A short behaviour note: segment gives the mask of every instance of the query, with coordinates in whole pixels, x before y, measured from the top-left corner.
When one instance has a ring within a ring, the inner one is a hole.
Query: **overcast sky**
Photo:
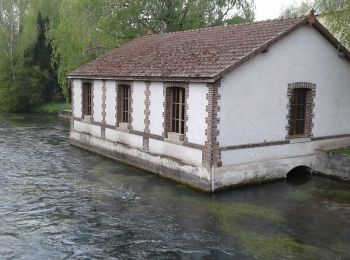
[[[288,6],[295,2],[300,4],[301,0],[255,0],[256,10],[256,19],[257,21],[269,19],[274,19],[278,17],[279,17],[282,8],[286,6]]]

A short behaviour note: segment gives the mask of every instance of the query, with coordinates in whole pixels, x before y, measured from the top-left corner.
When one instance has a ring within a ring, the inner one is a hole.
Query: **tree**
[[[37,20],[37,39],[33,46],[27,49],[24,54],[25,58],[24,65],[27,68],[37,67],[44,75],[48,75],[48,78],[42,76],[39,78],[47,80],[40,82],[44,88],[44,98],[45,102],[50,102],[58,94],[57,71],[56,73],[57,68],[53,66],[52,59],[53,51],[51,43],[46,36],[50,27],[50,23],[48,17],[42,17],[41,12],[39,12]]]
[[[52,48],[46,38],[46,34],[49,28],[49,23],[48,19],[42,17],[37,8],[39,2],[45,2],[42,0],[0,0],[0,54],[2,58],[0,62],[0,111],[13,112],[19,111],[24,112],[31,110],[34,107],[40,105],[45,99],[49,101],[53,95],[52,87],[55,87],[55,69],[51,65]],[[36,19],[33,19],[35,14]]]
[[[298,4],[295,2],[281,10],[281,18],[288,18],[299,17],[307,15],[310,11],[311,10],[315,8],[315,1],[311,0],[305,0]]]
[[[155,33],[171,32],[220,25],[226,23],[231,24],[254,20],[254,5],[253,0],[131,0],[97,0],[93,1],[77,0],[61,0],[60,5],[60,24],[51,30],[50,34],[53,44],[55,61],[59,65],[58,72],[59,82],[65,96],[69,99],[70,95],[70,83],[67,79],[67,73],[73,70],[110,50],[139,36],[145,35],[150,32]]]
[[[67,74],[77,68],[102,55],[108,51],[135,38],[150,33],[162,33],[221,25],[225,23],[230,24],[253,21],[254,17],[254,0],[108,0],[96,0],[92,1],[80,0],[0,0],[0,57],[5,57],[0,60],[0,109],[15,110],[27,110],[45,100],[49,102],[57,91],[54,90],[55,82],[58,82],[68,102],[70,98],[70,82],[67,78]]]
[[[336,0],[338,1],[330,0],[305,0],[298,5],[294,4],[291,5],[282,10],[281,18],[286,18],[306,15],[311,9],[315,9],[318,14],[320,14],[320,18],[324,23],[339,39],[343,43],[348,46],[350,46],[350,0]]]
[[[328,11],[325,17],[326,21],[326,25],[330,28],[330,30],[336,34],[340,41],[350,48],[350,0],[339,0],[334,2],[330,1],[323,1],[323,8]]]
[[[2,56],[6,58],[7,62],[8,62],[11,73],[13,79],[15,79],[15,47],[19,33],[19,17],[18,13],[19,11],[18,0],[0,0],[0,52]]]

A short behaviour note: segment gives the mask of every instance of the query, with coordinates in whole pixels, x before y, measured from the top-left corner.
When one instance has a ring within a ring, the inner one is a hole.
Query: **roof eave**
[[[215,82],[215,78],[213,77],[165,77],[143,76],[104,76],[84,75],[68,74],[67,78],[72,80],[76,79],[89,80],[104,80],[125,81],[145,81],[166,82],[170,81],[173,82],[183,82],[204,83],[211,83]]]
[[[313,25],[327,40],[339,50],[344,53],[346,58],[350,61],[350,53],[349,51],[336,37],[325,27],[316,19]]]

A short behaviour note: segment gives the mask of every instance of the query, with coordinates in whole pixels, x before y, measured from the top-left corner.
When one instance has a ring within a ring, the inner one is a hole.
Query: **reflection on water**
[[[33,115],[2,115],[0,122],[0,257],[8,259],[152,259],[350,259],[350,184],[324,178],[316,177],[301,185],[294,185],[285,181],[224,192],[212,195],[203,194],[143,172],[70,146],[68,141],[69,123],[53,117]]]

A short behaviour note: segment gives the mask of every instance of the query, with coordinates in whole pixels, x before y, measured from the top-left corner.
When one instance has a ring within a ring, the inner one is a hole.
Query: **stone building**
[[[250,24],[216,27],[182,32],[143,36],[72,72],[69,77],[72,81],[73,117],[70,138],[72,144],[116,159],[206,191],[212,191],[232,186],[284,178],[290,170],[298,166],[312,167],[315,159],[314,150],[321,148],[334,148],[350,144],[350,54],[318,21],[312,13],[307,17],[257,22]]]

